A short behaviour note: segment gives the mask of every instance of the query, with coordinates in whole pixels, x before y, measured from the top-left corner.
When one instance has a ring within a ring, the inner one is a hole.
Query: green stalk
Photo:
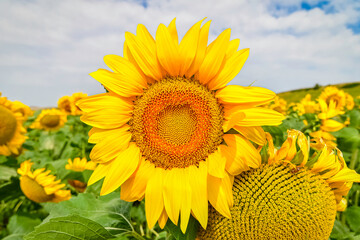
[[[355,194],[355,199],[354,204],[355,206],[359,206],[360,191],[360,190],[357,190]]]
[[[349,166],[350,169],[355,169],[355,166],[357,162],[359,150],[359,148],[356,148],[353,152],[351,158],[351,160]]]

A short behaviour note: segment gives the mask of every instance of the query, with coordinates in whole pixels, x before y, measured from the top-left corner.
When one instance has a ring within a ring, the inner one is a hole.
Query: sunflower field
[[[227,85],[240,71],[250,53],[248,49],[238,50],[240,40],[230,40],[230,29],[225,30],[211,44],[207,44],[210,22],[203,24],[201,20],[193,26],[179,43],[175,24],[173,20],[169,26],[159,25],[155,40],[143,25],[138,25],[137,34],[125,33],[124,57],[109,55],[103,59],[111,70],[100,69],[90,74],[107,89],[101,94],[90,96],[81,92],[59,98],[57,108],[33,110],[22,102],[9,100],[4,92],[0,99],[0,237],[5,240],[135,239],[139,240],[162,239],[360,239],[360,97],[335,86],[322,87],[319,96],[308,94],[303,98],[289,103],[271,91],[260,87]]]

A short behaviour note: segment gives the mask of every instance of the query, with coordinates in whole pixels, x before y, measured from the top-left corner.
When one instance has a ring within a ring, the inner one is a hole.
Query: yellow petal
[[[237,134],[224,134],[223,137],[228,147],[221,150],[223,154],[228,159],[233,161],[227,161],[226,168],[229,173],[233,175],[237,175],[244,171],[248,170],[248,167],[255,168],[260,167],[261,163],[261,157],[259,153],[253,145],[246,139],[242,136]]]
[[[102,93],[104,94],[99,94],[87,97],[82,99],[78,101],[76,105],[81,108],[81,110],[87,113],[90,112],[98,110],[104,108],[113,109],[116,111],[121,111],[125,113],[131,113],[133,108],[133,103],[126,100],[115,95],[108,93]]]
[[[178,45],[179,41],[178,40],[178,35],[176,27],[176,18],[174,18],[170,23],[168,27],[169,32],[176,45]]]
[[[82,121],[89,125],[93,126],[97,128],[106,129],[112,129],[121,127],[128,122],[131,118],[131,114],[126,112],[124,112],[120,109],[112,108],[103,108],[88,113],[84,113],[80,118]]]
[[[145,193],[146,187],[149,180],[155,173],[155,168],[153,164],[148,161],[144,159],[142,159],[139,167],[130,178],[122,184],[120,198],[126,201],[130,202],[142,199]]]
[[[160,63],[165,70],[172,76],[177,76],[179,75],[180,65],[179,52],[178,45],[176,45],[171,36],[168,29],[164,24],[160,24],[157,30],[156,35],[156,42],[157,56]]]
[[[167,213],[172,222],[176,225],[178,224],[179,215],[181,206],[181,200],[180,196],[185,193],[184,192],[184,187],[182,181],[178,181],[180,180],[182,175],[181,173],[181,169],[176,168],[172,168],[174,169],[164,171],[166,172],[166,174],[164,180],[164,205]]]
[[[232,188],[233,180],[233,176],[230,175],[226,173],[224,178],[221,179],[208,175],[208,195],[209,201],[212,205],[219,213],[228,218],[231,218],[230,209],[231,206],[232,208],[233,202]]]
[[[334,176],[329,179],[327,179],[327,182],[331,183],[332,182],[338,182],[342,181],[351,182],[360,182],[360,175],[353,170],[348,168],[345,168],[340,171]]]
[[[199,79],[200,83],[205,84],[207,84],[210,80],[216,76],[219,71],[225,56],[225,54],[229,44],[231,30],[230,29],[226,29],[221,33],[213,43],[212,45],[207,48],[206,54],[202,64],[201,65],[199,71]]]
[[[165,171],[161,168],[155,168],[155,171],[153,175],[149,180],[146,188],[145,195],[145,209],[146,217],[149,229],[152,229],[159,218],[161,214],[164,209],[163,190],[163,186],[164,176]]]
[[[201,28],[199,36],[197,48],[196,55],[192,63],[192,64],[186,73],[186,77],[190,78],[191,77],[196,73],[198,72],[201,65],[204,59],[206,53],[208,38],[209,30],[211,21],[210,21],[206,23],[205,23],[203,27]]]
[[[105,86],[109,90],[114,92],[119,95],[124,97],[128,97],[140,95],[143,93],[143,89],[147,88],[147,83],[139,76],[141,76],[136,69],[131,68],[129,69],[125,69],[119,73],[114,73],[110,71],[103,69],[99,69],[95,72],[89,74],[91,76]],[[127,63],[131,64],[133,68],[133,65],[129,62]],[[126,61],[128,60],[123,60]]]
[[[221,152],[221,148],[218,148],[215,152],[209,155],[207,160],[206,160],[208,168],[208,173],[213,176],[220,178],[223,178],[225,174],[225,169],[226,159]]]
[[[113,131],[116,131],[118,134],[127,132],[130,128],[130,126],[125,124],[122,127],[110,130],[97,128],[93,127],[89,132],[89,137],[88,142],[91,143],[97,143],[101,141],[109,136],[113,134]]]
[[[160,216],[158,222],[160,228],[163,229],[165,227],[168,217],[167,212],[166,214],[165,208],[164,208],[161,215]]]
[[[246,138],[259,145],[262,146],[266,143],[266,136],[264,130],[260,127],[257,126],[253,127],[246,127],[234,125],[236,126],[232,127],[236,130]]]
[[[230,130],[232,128],[242,120],[246,117],[245,113],[241,111],[242,112],[237,112],[231,115],[228,119],[226,116],[223,125],[223,131],[226,132]]]
[[[234,54],[228,59],[226,61],[223,67],[220,71],[218,75],[208,83],[209,89],[214,90],[219,89],[225,87],[227,83],[228,83],[239,73],[243,66],[249,55],[249,49],[243,49],[239,51],[238,51]]]
[[[162,77],[162,71],[157,59],[156,54],[156,46],[151,36],[143,25],[139,25],[138,27],[144,35],[149,36],[145,39],[128,32],[125,33],[125,38],[129,49],[133,57],[145,75],[156,80],[160,80]]]
[[[258,108],[253,108],[245,109],[244,112],[246,116],[245,118],[239,121],[236,125],[243,126],[260,126],[269,125],[274,126],[279,125],[281,124],[283,119],[285,119],[284,115],[273,110],[264,108],[256,107]]]
[[[230,41],[229,44],[228,48],[226,52],[226,57],[227,59],[231,57],[235,53],[236,53],[238,48],[239,48],[240,43],[240,39],[234,39]]]
[[[269,103],[275,98],[276,94],[272,91],[265,88],[259,87],[246,87],[235,85],[229,85],[220,90],[216,91],[216,96],[220,103],[242,105],[248,107],[253,107]]]
[[[100,195],[105,195],[110,193],[116,190],[122,184],[131,176],[138,166],[141,156],[140,150],[135,143],[131,143],[128,148],[123,151],[118,155],[116,159],[111,162],[111,167],[104,181],[101,191]]]
[[[120,127],[120,129],[110,130],[108,131],[113,133],[95,145],[92,150],[90,154],[90,157],[92,161],[99,163],[104,163],[112,160],[116,158],[120,153],[122,151],[128,148],[132,135],[129,131],[124,132]]]
[[[179,48],[180,66],[180,70],[179,75],[182,76],[186,74],[188,69],[189,69],[193,62],[197,52],[197,47],[199,39],[200,29],[203,19],[192,26],[181,41]]]
[[[321,130],[329,132],[333,132],[338,131],[343,128],[345,127],[345,125],[341,123],[331,119],[325,119],[327,120],[322,120],[322,125],[320,126]]]
[[[181,183],[182,187],[182,192],[178,194],[181,199],[181,208],[180,215],[181,217],[180,228],[184,234],[186,231],[190,216],[191,208],[192,197],[191,195],[192,193],[190,185],[190,170],[187,168],[183,169],[179,169],[179,173],[180,178],[178,179],[182,179]]]
[[[108,163],[104,164],[99,164],[93,172],[89,180],[88,181],[88,186],[89,186],[98,181],[106,176],[110,169],[111,165],[111,163]]]
[[[199,222],[204,229],[206,229],[208,218],[208,208],[207,185],[207,165],[203,161],[199,163],[199,167],[193,166],[189,166],[189,176],[191,180],[190,183],[192,191],[192,199],[191,204],[192,208],[192,212],[194,216]]]

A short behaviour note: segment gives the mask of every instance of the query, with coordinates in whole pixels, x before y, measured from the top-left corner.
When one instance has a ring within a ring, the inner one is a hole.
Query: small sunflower
[[[279,150],[274,149],[271,138],[269,138],[267,159],[265,158],[262,165],[258,168],[243,172],[235,177],[232,192],[234,199],[234,204],[231,210],[231,220],[221,215],[210,206],[209,213],[209,222],[206,230],[200,229],[198,236],[199,240],[212,239],[250,240],[271,239],[328,239],[332,230],[336,215],[336,211],[343,211],[346,207],[346,201],[343,197],[347,194],[353,182],[360,182],[360,176],[353,170],[348,169],[340,151],[329,150],[326,146],[313,157],[309,159],[309,147],[307,139],[301,132],[290,129],[288,138]]]
[[[8,156],[12,154],[19,154],[19,150],[25,141],[27,137],[25,136],[26,130],[23,126],[24,117],[20,112],[14,111],[13,103],[5,97],[1,97],[1,92],[0,94],[0,155]]]
[[[63,111],[68,115],[81,115],[82,113],[82,112],[79,107],[76,106],[76,102],[88,96],[87,94],[80,92],[76,93],[75,93],[71,96],[65,96],[61,97],[58,101],[58,108]]]
[[[20,164],[20,168],[16,171],[21,175],[20,180],[20,185],[21,189],[26,197],[35,202],[41,203],[44,202],[59,202],[67,200],[71,198],[70,190],[65,190],[61,189],[66,185],[64,184],[60,184],[61,180],[55,180],[56,178],[55,176],[50,174],[50,170],[45,171],[45,168],[37,169],[34,171],[30,171],[33,164],[30,159],[26,161]]]
[[[100,69],[90,75],[104,85],[108,92],[79,100],[78,105],[84,113],[80,119],[93,127],[89,134],[89,142],[96,143],[90,155],[92,161],[99,163],[89,181],[89,185],[105,177],[100,195],[108,194],[121,186],[121,198],[129,202],[145,198],[146,217],[150,229],[157,221],[162,229],[168,218],[176,225],[181,217],[180,228],[185,233],[190,214],[197,218],[202,226],[206,228],[208,212],[208,201],[223,215],[230,217],[229,208],[232,204],[231,189],[234,175],[240,172],[260,165],[260,154],[248,139],[260,145],[265,143],[265,135],[260,125],[279,125],[284,118],[281,114],[267,108],[259,107],[272,101],[276,95],[272,91],[258,87],[245,87],[227,84],[239,73],[249,54],[249,49],[238,50],[240,39],[230,40],[230,29],[225,30],[208,46],[209,22],[203,24],[201,20],[193,26],[179,43],[174,19],[168,27],[160,23],[154,40],[143,24],[137,26],[137,35],[128,32],[125,34],[124,57],[113,55],[105,56],[104,61],[113,71]]]
[[[354,99],[350,94],[346,93],[345,92],[345,96],[346,108],[347,110],[351,110],[353,109],[355,104]]]
[[[321,119],[321,124],[320,129],[326,132],[333,132],[338,131],[343,128],[346,126],[344,124],[332,119],[331,118],[344,113],[343,111],[338,108],[337,107],[336,102],[332,100],[331,99],[328,105],[323,99],[319,99],[319,103],[321,111],[318,115],[318,118]]]
[[[12,104],[12,109],[14,112],[18,112],[21,113],[24,118],[25,121],[28,117],[33,115],[33,112],[30,107],[19,101],[13,101]]]
[[[61,97],[58,101],[58,108],[66,113],[66,114],[71,115],[72,113],[72,108],[73,102],[71,97],[69,96],[65,96]]]
[[[274,110],[282,114],[286,114],[287,110],[287,101],[285,99],[281,98],[278,96],[276,96],[274,100],[270,105],[269,103],[269,108]]]
[[[300,101],[300,103],[295,104],[294,109],[295,111],[296,109],[299,113],[299,115],[302,115],[308,113],[317,113],[315,112],[319,111],[319,106],[316,102],[311,100],[311,96],[312,95],[308,94]]]
[[[56,130],[60,128],[64,125],[67,120],[67,115],[63,112],[57,109],[45,109],[41,111],[41,112],[37,117],[33,123],[31,124],[30,128],[41,129],[48,130],[48,131],[52,130]]]
[[[346,96],[344,91],[343,90],[339,90],[337,87],[331,86],[327,86],[322,92],[319,97],[319,100],[323,100],[328,106],[330,103],[330,101],[333,101],[337,110],[343,110],[346,105]]]
[[[86,158],[79,159],[81,158],[74,158],[73,160],[69,159],[68,158],[68,163],[65,167],[66,169],[74,171],[81,172],[85,170],[93,170],[95,169],[97,164],[95,162],[89,161],[88,162]]]

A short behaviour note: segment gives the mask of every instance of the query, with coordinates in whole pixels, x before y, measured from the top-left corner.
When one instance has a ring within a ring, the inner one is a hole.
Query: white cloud
[[[122,54],[125,31],[135,32],[138,23],[143,23],[154,36],[159,23],[167,24],[176,16],[178,28],[181,37],[194,22],[206,17],[212,21],[210,40],[214,39],[223,29],[232,28],[232,38],[241,38],[241,48],[250,47],[250,56],[243,69],[233,82],[237,84],[248,85],[255,81],[255,85],[266,87],[278,92],[297,88],[314,86],[317,82],[324,85],[332,83],[359,81],[360,69],[357,65],[360,61],[360,36],[346,26],[360,21],[359,2],[332,1],[321,9],[315,8],[308,10],[301,9],[301,1],[259,1],[236,1],[226,0],[222,1],[174,0],[167,1],[151,0],[147,2],[147,9],[143,6],[141,1],[75,1],[68,0],[56,1],[39,0],[35,1],[23,1],[1,0],[0,5],[0,91],[11,100],[20,100],[29,105],[46,106],[55,106],[59,97],[78,91],[94,94],[104,90],[95,80],[88,76],[89,73],[105,66],[102,60],[105,54]],[[316,5],[318,0],[307,1],[311,5]]]

